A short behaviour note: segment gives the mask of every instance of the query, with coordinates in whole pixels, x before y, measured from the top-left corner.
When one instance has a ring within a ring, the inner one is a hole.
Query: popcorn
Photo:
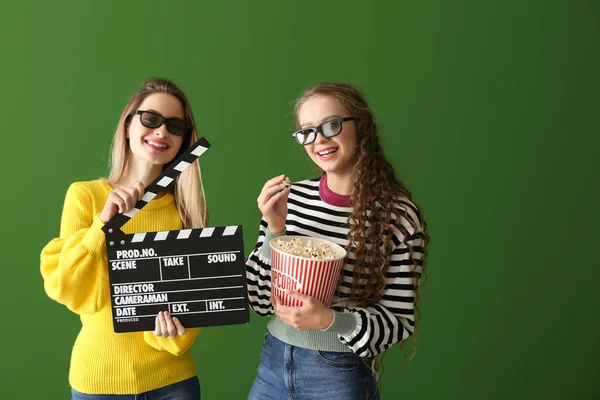
[[[286,188],[292,187],[291,186],[291,182],[289,178],[289,177],[286,176],[283,182],[282,182]]]
[[[330,246],[326,244],[315,244],[309,239],[305,241],[297,238],[293,238],[290,240],[284,240],[278,239],[273,243],[274,247],[286,253],[311,259],[328,260],[339,258],[340,254]]]

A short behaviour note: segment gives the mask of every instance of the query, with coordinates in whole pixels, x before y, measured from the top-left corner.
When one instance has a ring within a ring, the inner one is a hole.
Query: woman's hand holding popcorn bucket
[[[313,237],[283,236],[271,240],[269,244],[272,252],[271,280],[272,290],[272,301],[276,315],[284,322],[300,330],[309,329],[327,329],[333,321],[333,313],[330,309],[346,255],[346,251],[340,246],[329,241]]]

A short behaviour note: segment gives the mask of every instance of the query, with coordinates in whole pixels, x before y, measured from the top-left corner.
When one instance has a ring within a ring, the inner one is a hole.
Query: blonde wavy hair
[[[126,134],[133,114],[148,95],[156,93],[165,93],[175,97],[181,102],[184,108],[184,119],[189,128],[184,138],[180,149],[175,159],[198,140],[198,133],[190,104],[184,93],[171,81],[160,78],[149,78],[131,96],[122,112],[113,138],[109,168],[110,172],[106,180],[110,183],[117,183],[124,177],[131,155]],[[201,178],[200,161],[196,160],[193,164],[184,170],[167,189],[174,195],[175,204],[185,229],[206,227],[209,222],[204,189]],[[163,168],[169,167],[167,163]]]

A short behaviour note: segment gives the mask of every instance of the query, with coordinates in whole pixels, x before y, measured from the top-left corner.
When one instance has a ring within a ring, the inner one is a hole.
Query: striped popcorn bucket
[[[285,306],[301,306],[302,302],[287,296],[287,290],[295,290],[306,295],[319,299],[327,308],[331,306],[337,285],[340,272],[344,264],[346,253],[345,248],[326,240],[317,238],[298,236],[283,236],[272,239],[270,243],[272,258],[271,276],[273,292]],[[338,258],[325,260],[302,257],[287,253],[277,248],[274,244],[278,239],[286,241],[296,238],[304,243],[310,239],[314,245],[323,244],[327,245],[340,254]]]

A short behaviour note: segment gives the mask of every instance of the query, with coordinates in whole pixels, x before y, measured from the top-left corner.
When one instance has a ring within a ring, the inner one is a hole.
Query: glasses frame
[[[319,125],[315,127],[309,127],[303,128],[293,132],[291,136],[296,139],[297,143],[303,146],[313,143],[316,139],[319,132],[322,136],[326,138],[331,138],[337,136],[342,132],[343,128],[343,123],[349,121],[353,120],[358,121],[358,117],[350,116],[352,117],[336,118],[326,121]],[[340,127],[339,132],[332,135],[327,135],[322,131],[323,126],[333,122],[339,122]],[[313,139],[307,142],[303,143],[302,144],[298,138],[298,135],[307,130],[314,134]]]
[[[189,133],[190,129],[189,125],[183,119],[175,117],[176,118],[167,118],[156,112],[147,110],[138,110],[130,115],[140,115],[140,123],[145,127],[149,128],[154,129],[158,128],[164,124],[165,124],[167,131],[171,134],[178,136],[184,136]],[[144,113],[148,113],[158,117],[160,121],[159,125],[155,126],[147,125],[143,120],[142,116]],[[184,126],[184,134],[175,133],[170,129],[170,125],[171,121],[179,121],[183,122]]]

